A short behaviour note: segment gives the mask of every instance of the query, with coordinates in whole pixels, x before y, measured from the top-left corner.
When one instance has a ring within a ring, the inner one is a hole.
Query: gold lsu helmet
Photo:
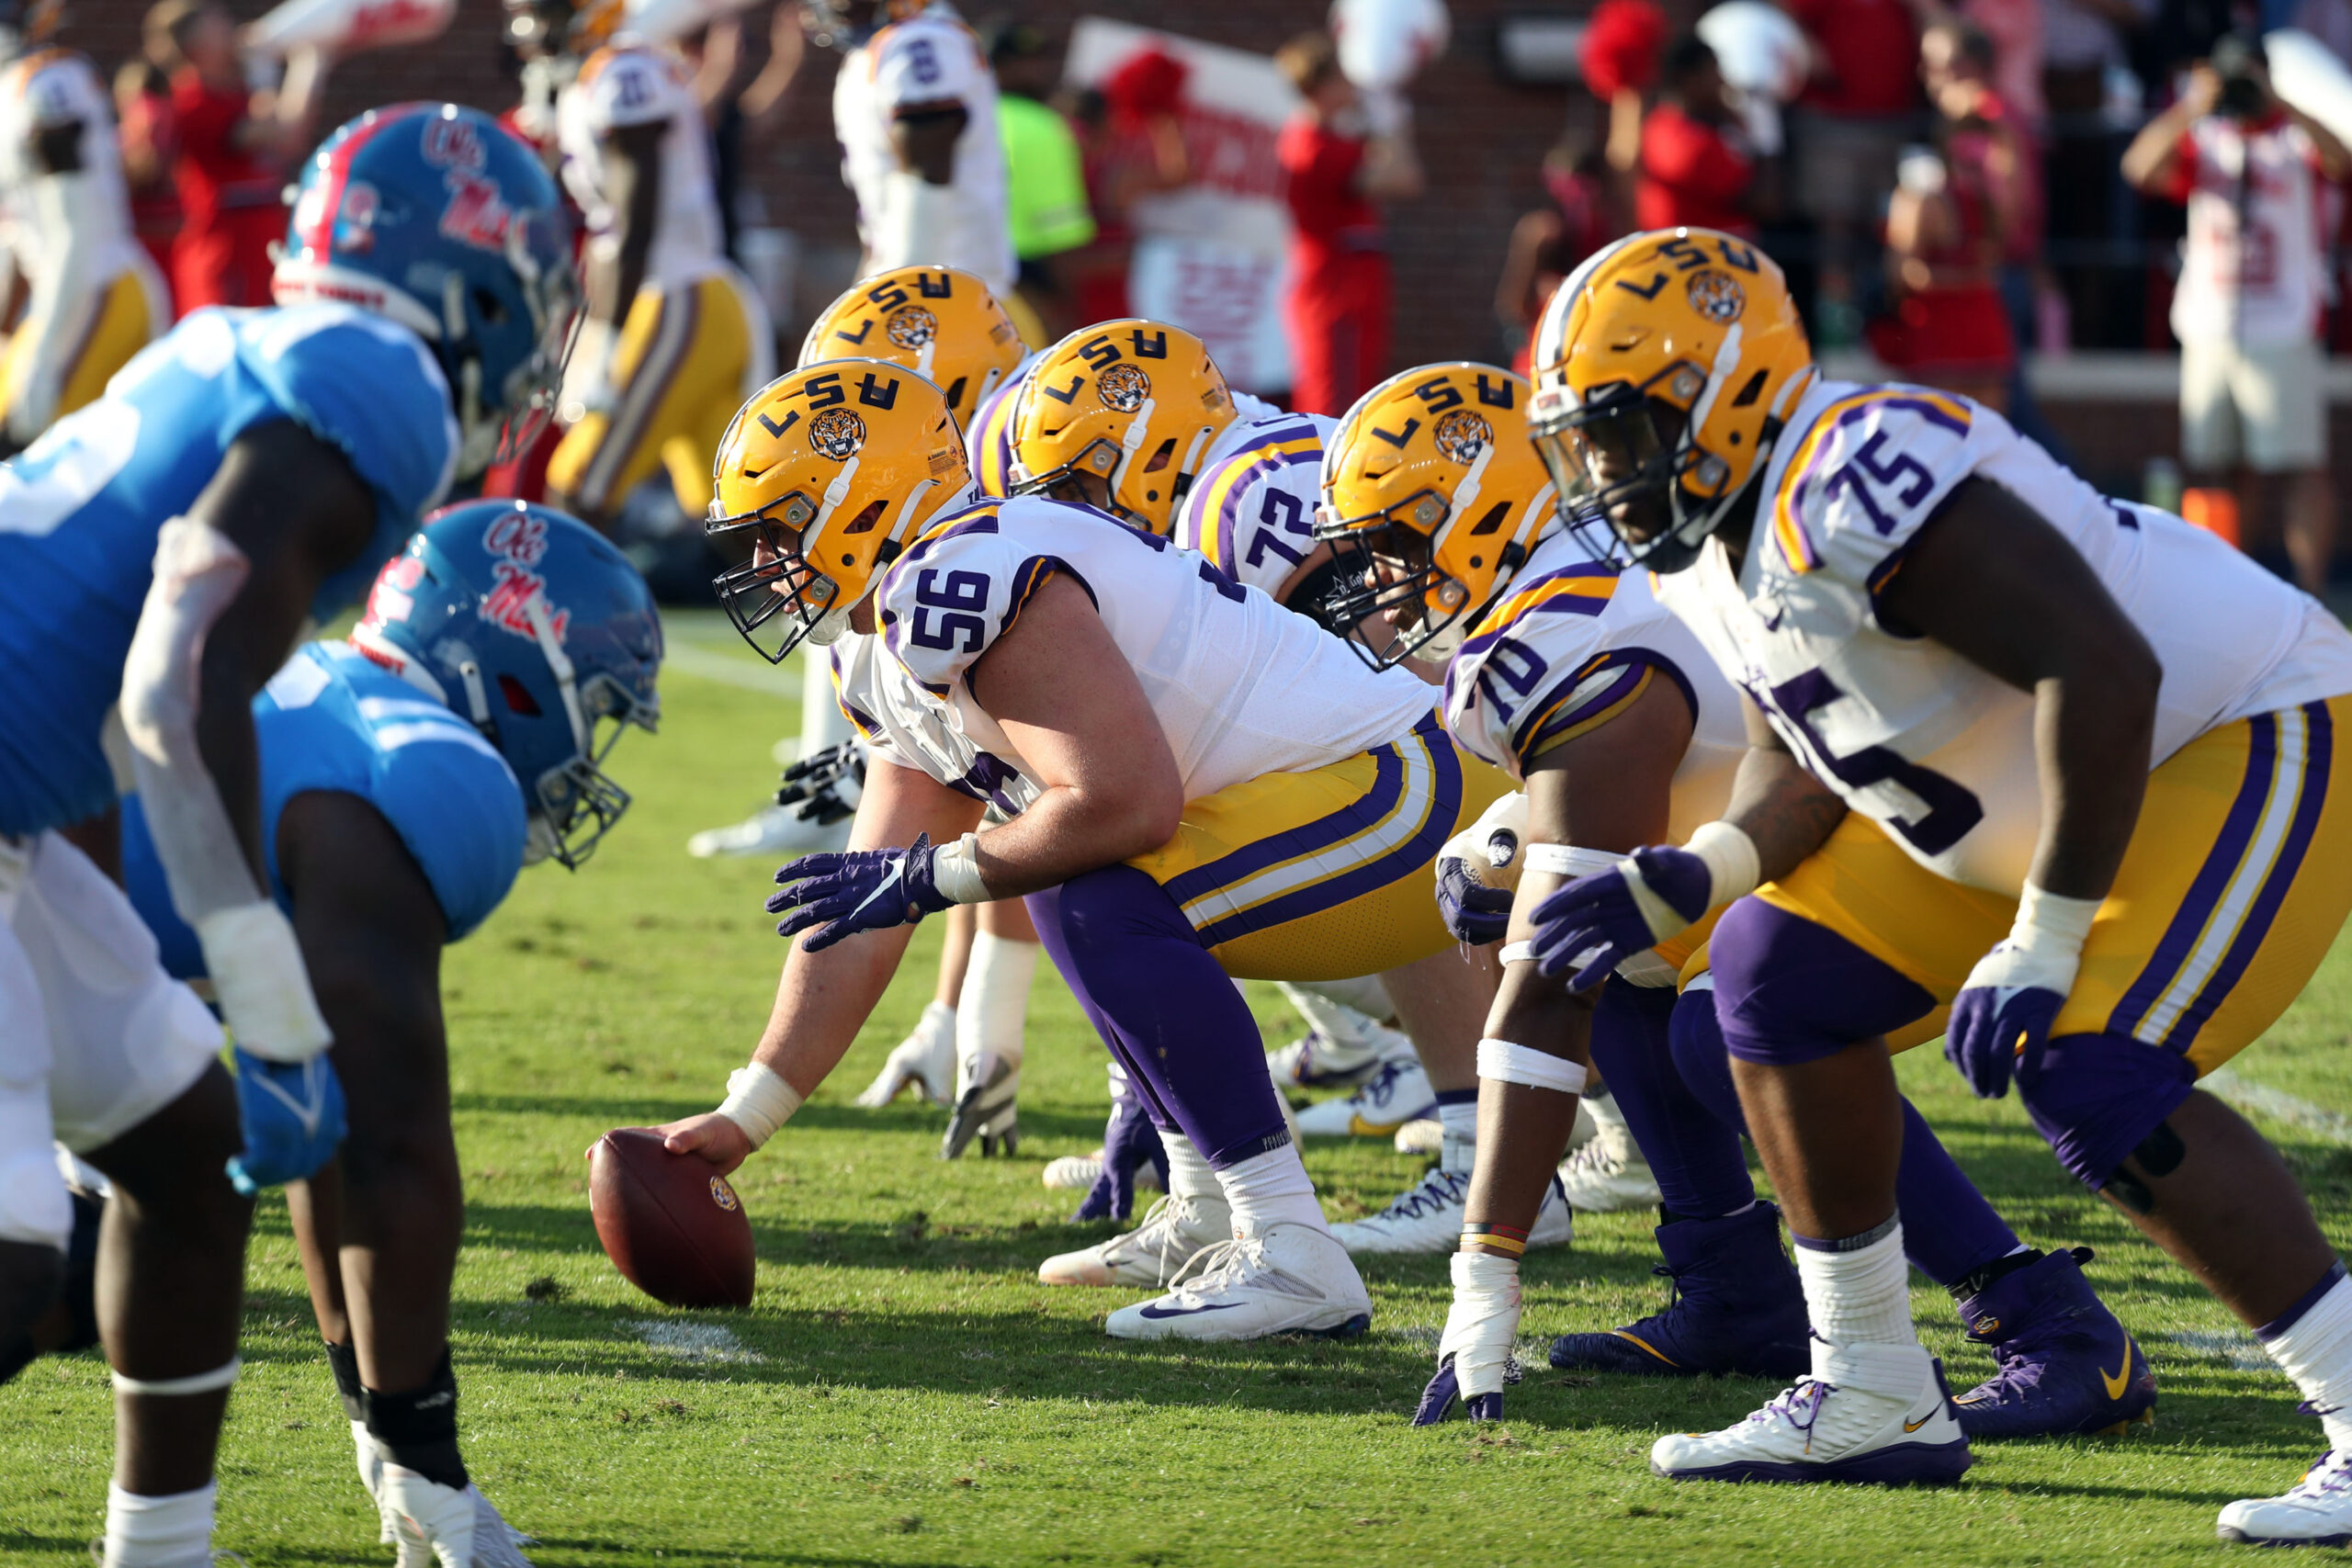
[[[770,662],[779,662],[804,640],[827,646],[847,627],[850,614],[933,515],[970,495],[971,475],[963,438],[938,387],[906,367],[874,359],[841,359],[797,368],[767,385],[741,408],[719,445],[707,536],[738,548],[748,541],[752,558],[713,580],[719,600],[741,636]]]
[[[1456,363],[1428,366],[1393,377],[1366,393],[1344,414],[1324,447],[1315,536],[1332,544],[1340,583],[1325,608],[1342,635],[1385,615],[1395,629],[1384,647],[1350,639],[1377,669],[1422,652],[1449,655],[1484,607],[1508,584],[1556,516],[1555,487],[1527,438],[1528,381],[1489,364]]]
[[[966,270],[942,265],[911,265],[892,269],[852,287],[834,300],[810,327],[797,359],[804,367],[824,359],[853,355],[880,359],[910,367],[941,387],[960,427],[967,424],[988,396],[1015,370],[1027,353],[1017,328],[984,281]]]
[[[1601,559],[1668,572],[1684,569],[1764,468],[1791,408],[1815,375],[1810,345],[1780,267],[1751,244],[1714,230],[1679,229],[1631,235],[1589,258],[1559,287],[1540,321],[1532,354],[1535,388],[1529,419],[1535,447],[1558,488],[1561,509],[1582,541]]]
[[[1166,322],[1130,319],[1099,323],[1075,332],[1040,355],[1023,384],[1011,429],[1013,493],[1088,503],[1079,475],[1102,479],[1108,488],[1107,510],[1135,526],[1162,536],[1171,530],[1176,502],[1190,487],[1211,444],[1238,414],[1230,389],[1198,336]]]

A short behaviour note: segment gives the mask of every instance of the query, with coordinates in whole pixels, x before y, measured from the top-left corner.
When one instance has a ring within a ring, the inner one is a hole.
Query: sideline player
[[[1698,230],[1632,236],[1582,265],[1546,313],[1532,429],[1569,507],[1616,561],[1660,572],[1660,595],[1758,710],[1731,804],[1679,849],[1648,847],[1574,883],[1535,908],[1538,963],[1577,982],[1720,903],[1845,854],[1865,834],[1900,846],[1867,875],[1741,897],[1711,940],[1718,1012],[1748,1124],[1792,1225],[1815,1340],[1813,1373],[1732,1429],[1659,1439],[1652,1466],[1670,1477],[1943,1481],[1971,1462],[1937,1366],[1912,1334],[1895,1196],[1900,1105],[1881,1037],[1950,999],[1946,1053],[1982,1096],[2018,1091],[2063,1165],[2199,1277],[2256,1335],[2319,1414],[2332,1448],[2284,1496],[2230,1503],[2219,1517],[2223,1538],[2274,1544],[2345,1539],[2352,1523],[2352,1284],[2278,1154],[2196,1080],[2257,1037],[2305,985],[2352,906],[2352,810],[2332,756],[2335,731],[2352,713],[2352,637],[2324,607],[2172,514],[2100,496],[1988,409],[1923,389],[1834,383],[1819,374],[1777,266],[1729,236]]]
[[[1500,774],[1464,761],[1437,730],[1429,687],[1400,672],[1369,673],[1329,635],[1182,552],[1091,507],[1031,496],[978,503],[955,424],[935,388],[895,366],[842,360],[789,374],[748,407],[726,449],[718,531],[752,534],[755,558],[721,580],[721,593],[750,637],[773,645],[866,633],[867,671],[844,672],[844,695],[876,749],[849,852],[795,862],[772,904],[788,934],[822,924],[786,967],[769,1028],[720,1111],[671,1125],[670,1144],[730,1170],[789,1116],[844,1054],[903,953],[910,922],[960,902],[1029,894],[1040,933],[1164,1134],[1172,1191],[1214,1210],[1231,1240],[1205,1249],[1170,1292],[1110,1314],[1114,1337],[1218,1339],[1361,1331],[1371,1309],[1360,1275],[1329,1232],[1283,1120],[1252,1020],[1227,976],[1308,976],[1386,969],[1451,944],[1419,884],[1440,843],[1503,788]],[[1120,396],[1158,374],[1170,400],[1212,387],[1136,327],[1097,373]],[[985,798],[1005,807],[1011,821],[977,835]]]
[[[248,1188],[305,1175],[331,1152],[342,1124],[322,1021],[289,921],[268,897],[250,702],[291,650],[305,619],[327,620],[351,603],[452,479],[489,460],[507,415],[550,384],[571,317],[569,250],[554,186],[529,153],[484,117],[456,106],[414,105],[363,115],[333,135],[308,166],[276,276],[279,310],[195,312],[118,375],[105,398],[63,420],[0,472],[0,668],[16,694],[0,722],[0,1342],[12,1338],[53,1291],[68,1199],[51,1159],[52,1134],[107,1175],[114,1190],[98,1258],[100,1325],[118,1390],[119,1442],[104,1556],[110,1568],[162,1568],[206,1556],[213,1517],[212,1456],[236,1361],[246,1202],[221,1172],[245,1128],[240,1172]],[[119,794],[109,749],[128,755],[174,903],[197,932],[237,1051],[238,1097],[217,1061],[219,1026],[161,967],[154,942],[126,897],[62,830],[106,813]]]
[[[631,491],[665,468],[679,506],[693,517],[707,511],[716,445],[742,400],[774,375],[773,329],[755,288],[726,257],[707,132],[686,64],[674,50],[613,32],[623,9],[616,0],[591,0],[578,6],[564,46],[574,53],[597,44],[557,98],[557,126],[563,180],[586,216],[588,312],[566,373],[561,415],[569,427],[548,466],[550,499],[599,528],[609,529]]]
[[[312,1302],[368,1489],[390,1540],[461,1562],[512,1563],[503,1520],[471,1483],[458,1447],[457,1383],[447,1342],[450,1286],[465,1217],[451,1122],[439,979],[441,951],[488,919],[524,865],[548,859],[577,870],[629,804],[599,764],[624,727],[654,728],[662,635],[645,583],[615,547],[568,516],[514,502],[481,502],[444,510],[384,568],[350,640],[304,645],[254,702],[265,845],[275,900],[291,918],[334,1043],[333,1058],[348,1099],[348,1132],[337,1159],[288,1193]],[[125,801],[122,834],[124,884],[176,977],[204,976],[202,948],[174,909],[142,807],[135,795]]]
[[[1609,865],[1629,845],[1687,832],[1720,814],[1747,745],[1737,694],[1694,636],[1657,604],[1644,577],[1596,563],[1559,519],[1555,489],[1527,440],[1527,382],[1494,367],[1452,364],[1411,370],[1377,388],[1345,416],[1326,465],[1317,534],[1342,556],[1349,587],[1332,611],[1345,624],[1384,619],[1396,630],[1384,660],[1454,642],[1443,704],[1449,729],[1466,749],[1520,777],[1526,790],[1516,831],[1526,896],[1493,889],[1487,908],[1530,908],[1564,865]],[[1601,1068],[1665,1190],[1657,1237],[1676,1287],[1668,1309],[1619,1330],[1566,1335],[1551,1349],[1555,1367],[1663,1375],[1736,1371],[1793,1376],[1808,1365],[1804,1294],[1781,1251],[1778,1209],[1758,1198],[1741,1148],[1739,1110],[1714,1013],[1702,926],[1630,960],[1593,995],[1573,998],[1515,953],[1486,1032],[1494,1043],[1540,1041]],[[1912,1262],[1952,1292],[1972,1335],[1991,1348],[2000,1371],[1961,1403],[1971,1435],[2012,1437],[2109,1429],[2148,1414],[2155,1387],[2130,1338],[2083,1280],[2075,1254],[2027,1248],[1975,1190],[1906,1101],[1900,1184]],[[1441,1346],[1441,1382],[1491,1415],[1519,1314],[1494,1309],[1517,1282],[1510,1246],[1473,1236],[1514,1235],[1574,1123],[1575,1100],[1549,1094],[1531,1108],[1510,1105],[1472,1191],[1454,1266],[1461,1333]],[[1500,920],[1471,939],[1500,940]]]
[[[801,14],[813,42],[842,52],[831,101],[843,178],[857,203],[863,278],[910,266],[947,265],[978,276],[1033,345],[1045,341],[1042,329],[1017,298],[1018,265],[1011,236],[1007,176],[998,122],[996,84],[978,40],[951,5],[913,0],[806,0]],[[775,854],[840,847],[839,832],[808,820],[764,810],[738,824],[697,834],[710,853]],[[805,659],[797,759],[808,759],[851,739],[854,732],[833,702],[824,660]],[[976,401],[956,414],[972,452],[984,450]],[[1008,494],[985,464],[975,463],[986,494]],[[933,1020],[932,1038],[944,1038],[944,1021]],[[960,920],[950,936],[964,941]]]
[[[0,75],[0,197],[11,210],[14,254],[29,286],[28,302],[0,361],[0,406],[6,409],[6,439],[11,450],[27,446],[55,420],[95,400],[116,371],[170,324],[169,290],[133,230],[109,93],[86,57],[46,45],[63,9],[61,0],[0,6],[0,54],[9,58]]]

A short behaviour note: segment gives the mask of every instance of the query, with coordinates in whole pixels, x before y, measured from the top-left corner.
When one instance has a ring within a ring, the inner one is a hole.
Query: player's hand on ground
[[[1075,1214],[1073,1220],[1127,1219],[1133,1212],[1136,1173],[1148,1164],[1157,1171],[1162,1190],[1169,1187],[1169,1165],[1159,1133],[1133,1090],[1114,1079],[1114,1101],[1105,1129],[1103,1168]]]
[[[1952,1005],[1945,1040],[1945,1055],[1981,1099],[2005,1098],[2015,1072],[2030,1065],[2040,1052],[2074,982],[2075,963],[2024,950],[2005,940],[1978,961]]]
[[[1521,1293],[1517,1260],[1484,1252],[1456,1252],[1451,1261],[1454,1295],[1439,1348],[1439,1369],[1427,1386],[1412,1419],[1415,1426],[1433,1425],[1444,1420],[1458,1397],[1472,1422],[1501,1418],[1503,1388],[1521,1377],[1512,1353],[1521,1316]]]
[[[652,1129],[664,1138],[664,1147],[672,1154],[693,1154],[710,1163],[717,1175],[729,1175],[748,1158],[752,1150],[748,1133],[731,1118],[714,1111],[695,1115]]]
[[[1574,880],[1538,904],[1534,911],[1533,954],[1541,972],[1550,976],[1568,973],[1571,988],[1581,990],[1599,984],[1624,959],[1676,934],[1706,915],[1714,875],[1705,861],[1690,852],[1665,845],[1638,850],[1610,869]]]
[[[233,1054],[243,1147],[226,1165],[231,1180],[239,1192],[249,1197],[263,1188],[307,1179],[334,1156],[345,1133],[345,1098],[338,1077],[324,1053],[300,1063],[276,1063],[238,1048]]]
[[[783,889],[766,899],[767,911],[786,917],[777,926],[778,934],[788,938],[811,931],[802,944],[804,952],[816,953],[854,933],[917,922],[926,914],[944,910],[953,903],[935,887],[933,865],[934,848],[926,833],[906,848],[817,853],[802,857],[780,869],[775,877]]]

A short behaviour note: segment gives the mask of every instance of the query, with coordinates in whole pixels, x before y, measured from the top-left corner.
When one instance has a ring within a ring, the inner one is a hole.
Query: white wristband
[[[754,1151],[763,1145],[801,1106],[804,1097],[779,1075],[763,1064],[755,1062],[733,1072],[728,1079],[728,1096],[716,1111],[741,1127]]]
[[[994,896],[987,889],[977,865],[977,833],[968,832],[954,844],[941,847],[933,857],[933,886],[958,905],[990,902]]]
[[[1705,823],[1693,832],[1684,848],[1707,864],[1712,879],[1710,908],[1720,907],[1753,891],[1760,880],[1760,855],[1752,840],[1741,828],[1720,819]]]
[[[1498,1039],[1481,1038],[1476,1050],[1478,1077],[1573,1095],[1581,1092],[1589,1077],[1586,1067],[1567,1059]]]
[[[1613,868],[1621,857],[1613,852],[1551,843],[1537,843],[1527,846],[1524,854],[1526,868],[1531,871],[1575,878],[1589,875]]]
[[[1531,940],[1504,945],[1498,952],[1498,960],[1500,964],[1507,964],[1522,962],[1533,962],[1535,958],[1534,946]]]
[[[305,1063],[330,1046],[333,1037],[314,998],[297,938],[289,920],[273,901],[264,899],[213,910],[195,921],[195,929],[222,1016],[239,1048],[263,1059],[284,1063]]]
[[[2052,894],[2028,882],[2023,887],[2008,942],[2013,946],[2023,951],[2077,958],[2104,900],[2075,898]]]

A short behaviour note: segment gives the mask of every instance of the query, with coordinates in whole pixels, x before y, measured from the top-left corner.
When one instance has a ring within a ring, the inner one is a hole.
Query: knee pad
[[[1708,944],[1718,1021],[1729,1055],[1761,1064],[1794,1066],[1833,1055],[1859,1042],[1886,1033],[1931,1011],[1934,998],[1918,985],[1826,928],[1749,896],[1736,902],[1721,919]]]
[[[2196,1069],[2183,1055],[2120,1033],[2075,1034],[2048,1042],[2030,1065],[2021,1064],[2016,1077],[2021,1102],[2063,1166],[2093,1191],[2106,1190],[2124,1160],[2165,1129],[2165,1120],[2193,1091]],[[2168,1147],[2159,1136],[2148,1153],[2160,1176],[2177,1161],[2176,1135]],[[2133,1182],[2138,1197],[2144,1201],[2147,1193]]]
[[[1745,1134],[1745,1122],[1717,1016],[1713,975],[1701,975],[1679,996],[1669,1025],[1669,1048],[1679,1077],[1691,1094],[1731,1128]]]

